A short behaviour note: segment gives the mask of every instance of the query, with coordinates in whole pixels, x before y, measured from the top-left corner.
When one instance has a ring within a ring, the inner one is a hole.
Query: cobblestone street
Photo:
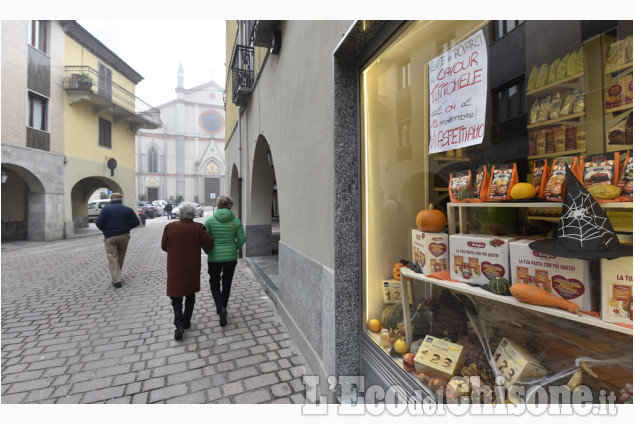
[[[78,238],[53,242],[19,242],[2,244],[1,270],[2,404],[21,403],[304,403],[303,375],[312,373],[291,340],[271,301],[244,260],[240,260],[234,278],[228,309],[228,325],[221,329],[208,285],[207,264],[204,257],[201,272],[201,291],[197,295],[192,325],[181,341],[174,341],[173,314],[169,298],[165,295],[166,255],[160,248],[160,241],[167,218],[159,217],[147,221],[147,226],[133,229],[123,270],[123,289],[112,288],[107,267],[102,235],[97,233]],[[206,211],[205,217],[195,220],[202,222],[211,213]]]

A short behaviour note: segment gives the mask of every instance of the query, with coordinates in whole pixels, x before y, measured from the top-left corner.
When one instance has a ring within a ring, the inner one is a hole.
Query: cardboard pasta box
[[[601,309],[602,320],[606,322],[633,325],[633,257],[623,257],[618,259],[610,260],[603,259],[601,263],[602,286]]]
[[[423,274],[427,275],[439,271],[447,271],[449,262],[448,251],[448,233],[434,233],[424,232],[414,229],[412,231],[412,244],[413,262],[421,267]]]
[[[510,253],[511,283],[526,283],[539,287],[564,299],[575,303],[584,311],[597,311],[598,305],[597,286],[591,272],[591,261],[587,260],[559,257],[543,254],[529,248],[530,239],[521,239],[510,242]]]
[[[547,376],[548,370],[544,367],[526,350],[514,341],[506,337],[501,340],[494,354],[494,358],[498,371],[505,379],[505,385],[508,387],[517,382],[531,382]]]
[[[456,344],[446,340],[428,335],[426,335],[421,345],[414,358],[415,368],[416,372],[424,372],[438,374],[450,377],[456,376],[462,367],[465,353],[462,345]]]
[[[456,234],[449,237],[450,247],[450,274],[452,279],[479,286],[487,286],[490,280],[496,277],[501,277],[510,280],[509,267],[509,243],[516,238],[511,237],[463,234]]]

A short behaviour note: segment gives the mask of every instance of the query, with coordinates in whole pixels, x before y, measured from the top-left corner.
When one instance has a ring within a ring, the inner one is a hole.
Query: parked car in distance
[[[164,204],[162,204],[162,201],[154,200],[156,201],[152,201],[151,203],[155,208],[157,211],[157,215],[160,216],[164,215]]]
[[[110,199],[101,199],[93,201],[88,203],[88,222],[92,222],[96,221],[100,213],[102,208],[110,203]]]
[[[141,201],[137,201],[137,205],[143,209],[148,219],[149,218],[153,218],[157,216],[155,207],[151,204]]]
[[[198,217],[203,217],[204,213],[204,210],[202,205],[197,203],[194,203],[195,207],[196,207],[196,211],[195,215]],[[178,205],[173,210],[173,216],[176,218],[180,218],[179,209]]]
[[[142,225],[145,225],[145,221],[147,217],[144,210],[141,206],[138,206],[138,215]]]

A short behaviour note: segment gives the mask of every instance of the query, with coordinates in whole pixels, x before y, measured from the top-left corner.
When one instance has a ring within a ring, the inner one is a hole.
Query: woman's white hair
[[[181,218],[190,219],[194,219],[196,215],[196,208],[194,204],[190,202],[184,202],[179,205],[179,214]]]

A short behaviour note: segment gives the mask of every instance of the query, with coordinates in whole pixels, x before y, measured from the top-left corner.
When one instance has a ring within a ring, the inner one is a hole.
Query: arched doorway
[[[2,225],[1,229],[3,241],[20,240],[46,240],[45,232],[47,219],[45,206],[46,198],[44,185],[31,171],[16,165],[2,163]]]
[[[277,193],[275,171],[273,156],[270,145],[262,134],[257,140],[254,154],[251,185],[249,219],[246,227],[247,239],[245,255],[249,257],[277,255],[277,240],[279,240],[279,230],[274,239],[274,219],[273,214],[277,214]],[[275,228],[279,229],[279,217],[275,217],[276,224]],[[276,200],[276,205],[272,204]]]
[[[229,195],[234,202],[232,210],[236,216],[240,216],[240,212],[238,210],[240,207],[238,200],[239,198],[240,187],[240,183],[238,177],[238,170],[236,166],[237,165],[233,165],[231,175]]]
[[[136,207],[134,207],[135,201],[133,194],[127,194],[123,192],[120,186],[115,181],[105,177],[97,176],[80,179],[73,187],[71,191],[71,202],[72,220],[74,229],[85,227],[89,226],[88,219],[88,211],[87,207],[90,196],[98,189],[103,188],[107,188],[113,192],[121,192],[124,196],[124,203],[132,207],[136,212]]]

